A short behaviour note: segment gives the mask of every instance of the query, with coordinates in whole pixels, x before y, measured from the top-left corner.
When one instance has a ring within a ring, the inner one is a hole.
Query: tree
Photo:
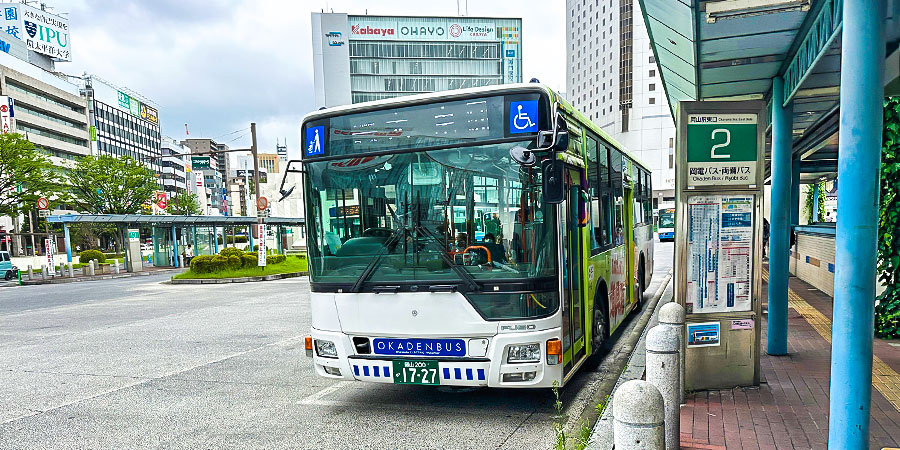
[[[74,204],[81,212],[105,214],[132,214],[140,212],[141,206],[151,198],[159,187],[154,173],[135,159],[127,156],[117,157],[101,155],[99,156],[88,156],[81,159],[71,171],[68,178]]]
[[[14,216],[25,210],[34,207],[38,197],[50,197],[58,195],[62,190],[54,167],[48,158],[35,148],[33,144],[17,133],[0,134],[0,216]]]
[[[892,339],[900,338],[900,211],[897,206],[900,195],[900,98],[888,98],[884,104],[884,123],[881,158],[879,235],[877,240],[879,280],[883,283],[886,289],[877,299],[875,310],[875,333],[878,337]],[[841,212],[847,214],[853,212]]]
[[[198,215],[202,212],[196,194],[183,192],[169,199],[166,210],[171,214],[176,215]]]

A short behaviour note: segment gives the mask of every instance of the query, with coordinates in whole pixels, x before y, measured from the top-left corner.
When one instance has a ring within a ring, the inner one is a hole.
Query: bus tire
[[[638,295],[637,304],[638,308],[642,307],[644,294],[646,290],[646,277],[645,262],[643,253],[640,258],[640,263],[638,271]]]
[[[607,312],[608,296],[605,283],[601,281],[596,294],[593,308],[591,354],[586,364],[592,368],[596,368],[602,360],[602,356],[600,354],[600,350],[609,337],[609,317]]]

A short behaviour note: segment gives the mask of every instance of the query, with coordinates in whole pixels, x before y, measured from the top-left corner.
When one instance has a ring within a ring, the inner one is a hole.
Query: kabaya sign
[[[365,20],[354,20],[351,16],[350,29],[350,38],[360,40],[419,40],[442,41],[485,41],[497,40],[497,29],[494,24],[481,22],[477,23],[472,23],[456,20],[437,19],[433,20],[424,19],[402,19],[397,21]]]

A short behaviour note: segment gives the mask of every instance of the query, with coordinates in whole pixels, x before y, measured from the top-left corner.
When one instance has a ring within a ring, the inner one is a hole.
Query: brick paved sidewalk
[[[761,362],[763,383],[757,388],[741,388],[730,390],[704,391],[686,395],[681,411],[681,442],[684,449],[827,449],[831,331],[831,298],[793,276],[790,280],[788,356],[768,356],[763,352]],[[896,342],[876,340],[870,428],[870,442],[872,450],[900,446],[900,351]],[[766,348],[766,314],[762,321],[762,350]],[[762,298],[768,298],[764,281]]]

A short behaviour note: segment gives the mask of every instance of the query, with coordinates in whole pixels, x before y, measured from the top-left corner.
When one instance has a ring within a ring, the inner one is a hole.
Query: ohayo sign
[[[395,22],[377,21],[350,21],[350,38],[357,40],[411,40],[434,41],[497,41],[497,27],[490,23],[469,23],[451,20],[431,20],[427,21],[406,19]]]

